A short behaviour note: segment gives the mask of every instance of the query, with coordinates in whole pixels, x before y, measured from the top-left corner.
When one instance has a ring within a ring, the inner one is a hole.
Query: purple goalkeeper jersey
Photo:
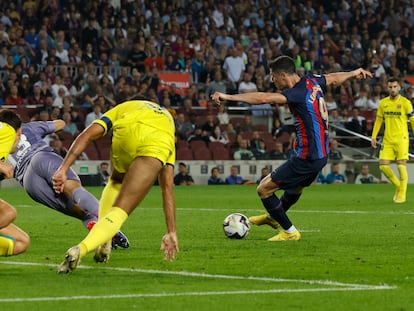
[[[48,151],[53,152],[53,150],[43,138],[49,134],[53,133],[55,130],[55,126],[53,121],[39,121],[35,122],[25,123],[21,125],[22,133],[18,146],[16,153],[9,155],[8,162],[14,167],[15,173],[15,178],[23,185],[23,181],[24,173],[31,159],[37,152],[42,151]]]

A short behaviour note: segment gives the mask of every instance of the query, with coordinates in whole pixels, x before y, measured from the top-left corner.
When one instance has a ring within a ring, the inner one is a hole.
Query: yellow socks
[[[400,186],[400,182],[398,178],[395,175],[393,171],[389,165],[380,165],[379,167],[380,169],[391,183],[396,187],[398,187]]]
[[[79,245],[81,249],[80,254],[82,258],[85,254],[112,239],[115,234],[122,226],[128,217],[128,215],[125,211],[118,207],[113,207],[107,215],[99,218],[99,220],[94,226],[87,236]]]
[[[399,197],[405,200],[407,188],[408,178],[407,168],[406,165],[399,164],[397,165],[400,177],[400,178]]]
[[[14,240],[12,237],[5,235],[1,235],[0,233],[0,256],[11,256],[13,255],[14,247]]]
[[[108,183],[105,187],[102,193],[101,197],[99,201],[99,218],[103,217],[104,216],[109,213],[114,204],[115,200],[119,193],[121,187],[121,183],[114,183],[110,178],[108,182]]]

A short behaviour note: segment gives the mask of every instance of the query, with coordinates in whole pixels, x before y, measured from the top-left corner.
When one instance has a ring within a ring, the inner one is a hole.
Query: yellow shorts
[[[175,165],[175,143],[174,134],[169,130],[170,126],[166,118],[166,132],[138,122],[123,122],[114,126],[111,150],[111,158],[113,167],[120,173],[125,173],[133,160],[140,156],[146,156],[155,158],[161,161],[164,165],[168,163]],[[162,123],[164,120],[158,120]]]
[[[398,160],[408,160],[409,147],[408,140],[406,142],[403,138],[400,143],[396,143],[392,144],[388,143],[384,143],[381,145],[381,149],[379,155],[379,159],[382,160],[387,160],[391,161]]]

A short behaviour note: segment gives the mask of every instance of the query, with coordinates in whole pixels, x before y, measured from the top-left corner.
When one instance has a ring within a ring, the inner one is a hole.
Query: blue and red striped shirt
[[[299,158],[312,160],[321,159],[328,156],[329,150],[328,119],[328,113],[324,99],[324,94],[322,88],[326,86],[326,81],[325,76],[310,74],[302,77],[298,83],[292,88],[281,92],[287,98],[289,108],[293,115],[297,138],[294,147],[296,154]]]

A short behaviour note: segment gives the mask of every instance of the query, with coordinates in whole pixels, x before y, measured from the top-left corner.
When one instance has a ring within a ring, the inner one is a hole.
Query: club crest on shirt
[[[401,104],[397,104],[397,107],[396,108],[400,110],[402,107],[402,105]]]

